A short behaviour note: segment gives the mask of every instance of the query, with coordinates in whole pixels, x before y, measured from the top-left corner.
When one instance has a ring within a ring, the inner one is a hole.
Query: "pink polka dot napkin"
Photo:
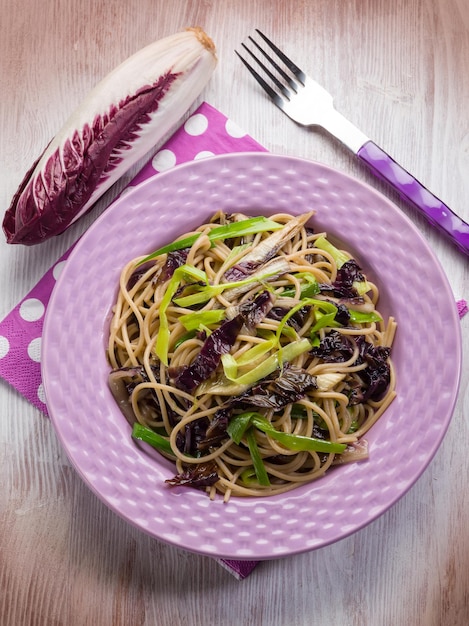
[[[42,385],[40,360],[41,354],[41,340],[44,316],[53,288],[70,253],[71,248],[54,265],[0,324],[0,375],[43,413],[47,415],[47,409]],[[236,152],[265,151],[265,149],[245,133],[228,118],[208,104],[204,102],[195,112],[156,153],[131,182],[129,187],[134,186],[151,176],[181,163],[214,155]],[[218,560],[220,564],[241,580],[249,575],[257,563],[252,561],[239,561]],[[468,312],[467,303],[461,299],[457,304],[460,318]]]

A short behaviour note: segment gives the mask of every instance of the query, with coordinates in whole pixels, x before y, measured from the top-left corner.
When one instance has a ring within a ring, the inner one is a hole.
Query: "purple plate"
[[[453,295],[441,266],[411,221],[383,196],[361,182],[321,164],[305,160],[262,153],[249,153],[215,157],[182,165],[155,176],[124,194],[96,220],[74,249],[53,292],[45,320],[42,363],[47,402],[57,434],[69,458],[83,480],[113,511],[151,536],[190,551],[221,558],[243,560],[271,559],[316,549],[346,537],[382,515],[415,483],[437,451],[451,419],[459,386],[461,359],[460,325]],[[399,323],[393,355],[397,371],[397,397],[368,435],[370,458],[367,462],[337,467],[321,479],[286,494],[265,498],[233,498],[226,504],[190,488],[169,489],[163,481],[175,473],[169,462],[138,447],[130,438],[130,428],[117,407],[107,387],[108,366],[105,355],[107,326],[121,268],[133,257],[150,252],[203,222],[217,210],[246,212],[253,215],[283,212],[298,214],[315,208],[314,228],[327,232],[355,255],[369,277],[378,283],[382,294],[379,308],[385,316],[393,314]]]

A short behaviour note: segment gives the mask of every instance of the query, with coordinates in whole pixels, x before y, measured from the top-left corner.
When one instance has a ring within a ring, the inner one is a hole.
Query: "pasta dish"
[[[280,213],[268,218],[218,212],[211,220],[154,253],[131,260],[122,271],[109,332],[108,359],[110,364],[109,387],[131,427],[134,440],[147,442],[175,464],[175,476],[166,481],[170,486],[185,485],[205,489],[213,499],[218,492],[226,501],[233,496],[267,496],[284,492],[323,476],[333,465],[368,458],[365,435],[395,397],[395,375],[390,355],[397,325],[393,317],[385,320],[378,310],[379,290],[367,277],[353,256],[333,243],[327,233],[314,231],[314,212],[296,216]]]

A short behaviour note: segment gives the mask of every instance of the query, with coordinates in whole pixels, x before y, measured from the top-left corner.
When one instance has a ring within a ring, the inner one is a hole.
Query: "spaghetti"
[[[368,280],[352,256],[334,245],[324,232],[315,233],[308,225],[313,213],[294,217],[288,214],[251,218],[245,215],[217,213],[210,221],[149,256],[131,260],[122,271],[109,334],[108,357],[112,369],[108,384],[133,429],[133,437],[154,445],[167,458],[175,462],[177,475],[167,483],[205,488],[213,499],[217,492],[225,496],[267,496],[283,492],[320,477],[334,464],[368,457],[363,436],[380,417],[395,397],[395,375],[390,355],[397,322],[392,317],[385,321],[377,309],[379,288]]]

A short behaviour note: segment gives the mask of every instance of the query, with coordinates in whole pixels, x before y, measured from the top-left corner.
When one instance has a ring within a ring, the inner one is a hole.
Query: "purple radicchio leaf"
[[[345,262],[337,272],[336,280],[330,284],[322,283],[319,286],[321,293],[328,293],[337,298],[342,298],[359,302],[363,301],[353,284],[355,281],[360,282],[364,281],[365,279],[360,267],[354,259]]]
[[[227,429],[232,410],[228,408],[220,408],[215,414],[206,430],[204,438],[199,440],[197,444],[197,450],[202,452],[207,450],[211,447],[219,445],[223,440],[227,438]]]
[[[189,455],[196,456],[198,449],[199,442],[206,440],[206,432],[209,425],[209,421],[208,418],[200,418],[193,421],[186,425],[183,432],[181,430],[177,433],[176,444],[179,450],[184,453]]]
[[[238,263],[232,267],[225,273],[224,278],[229,282],[233,282],[243,280],[248,276],[253,273],[263,264],[262,260],[258,261],[243,261]],[[264,261],[266,262],[272,257],[270,256]]]
[[[198,385],[209,377],[215,370],[220,362],[222,355],[228,352],[234,344],[239,333],[244,323],[242,315],[238,314],[236,317],[223,323],[220,327],[212,332],[205,341],[200,351],[192,363],[188,366],[184,366],[178,369],[170,368],[169,373],[174,385],[180,389],[189,393],[195,389]]]
[[[207,452],[211,447],[218,446],[223,440],[227,438],[227,428],[232,409],[228,408],[221,408],[215,414],[211,421],[206,417],[197,419],[188,423],[183,431],[178,431],[176,439],[176,444],[179,450],[184,453],[195,457],[200,456]]]
[[[168,253],[166,261],[161,271],[154,282],[159,283],[165,282],[171,278],[177,268],[183,265],[186,261],[189,249],[189,248]],[[126,289],[130,291],[149,269],[153,268],[155,263],[152,259],[149,261],[137,266],[129,278],[126,287]]]
[[[271,377],[264,379],[243,394],[234,398],[230,401],[230,405],[234,406],[247,405],[260,407],[270,409],[278,410],[303,398],[308,390],[317,388],[316,381],[316,377],[311,375],[304,369],[284,366],[282,372],[274,378]]]
[[[390,347],[375,346],[365,340],[364,336],[359,336],[356,340],[360,349],[358,362],[362,363],[365,362],[368,366],[356,373],[363,382],[365,386],[363,401],[369,400],[378,401],[384,396],[388,389],[390,382],[390,366],[388,361],[391,351]]]
[[[242,316],[245,324],[249,329],[253,328],[263,320],[272,308],[273,301],[273,297],[271,293],[267,291],[262,291],[255,299],[240,304],[238,308],[239,312]]]
[[[130,57],[106,76],[92,91],[65,123],[24,177],[4,217],[3,228],[8,243],[33,245],[59,234],[90,209],[100,196],[133,165],[150,152],[176,124],[198,96],[210,77],[217,63],[214,44],[201,28],[190,28],[152,43]]]
[[[311,353],[325,362],[330,363],[338,363],[346,361],[353,356],[355,345],[359,346],[359,353],[355,365],[366,363],[367,367],[356,372],[354,382],[350,383],[350,404],[356,404],[370,400],[378,401],[385,395],[390,383],[390,368],[388,360],[391,352],[391,348],[380,346],[375,346],[369,342],[361,335],[354,337],[348,337],[332,329],[320,342],[320,345],[312,348]]]
[[[211,486],[217,482],[219,478],[217,471],[217,466],[215,462],[210,462],[208,463],[198,463],[190,466],[182,472],[171,479],[165,480],[165,483],[171,486],[185,485],[195,487],[194,488]]]
[[[351,339],[335,330],[331,330],[320,342],[320,345],[312,348],[310,353],[314,356],[318,357],[327,363],[338,363],[345,362],[353,356],[354,346]]]
[[[129,292],[133,288],[144,275],[150,268],[154,267],[154,261],[148,261],[148,262],[138,266],[133,272],[129,278],[127,282],[126,288]]]
[[[337,312],[335,316],[335,321],[343,326],[347,326],[350,320],[350,313],[348,309],[344,304],[335,302],[333,303],[337,308]]]
[[[178,250],[170,252],[167,255],[166,261],[158,278],[158,283],[166,282],[168,280],[173,276],[175,270],[185,264],[188,256],[189,248]]]
[[[173,383],[177,387],[189,393],[193,391],[200,383],[209,378],[219,365],[222,355],[228,353],[234,344],[241,329],[245,324],[250,327],[264,318],[272,303],[272,296],[267,292],[262,292],[251,302],[245,303],[240,307],[239,312],[233,319],[226,321],[207,337],[199,353],[190,365],[177,368],[170,368],[169,373]]]
[[[142,126],[149,122],[149,116],[156,111],[162,98],[178,76],[167,72],[152,85],[146,86],[110,108],[106,114],[96,116],[92,124],[77,130],[51,153],[47,160],[38,171],[29,171],[14,197],[3,221],[3,228],[9,243],[35,244],[63,232],[74,221],[91,208],[90,199],[97,186],[103,186],[113,170],[120,167],[130,145],[137,137]]]

